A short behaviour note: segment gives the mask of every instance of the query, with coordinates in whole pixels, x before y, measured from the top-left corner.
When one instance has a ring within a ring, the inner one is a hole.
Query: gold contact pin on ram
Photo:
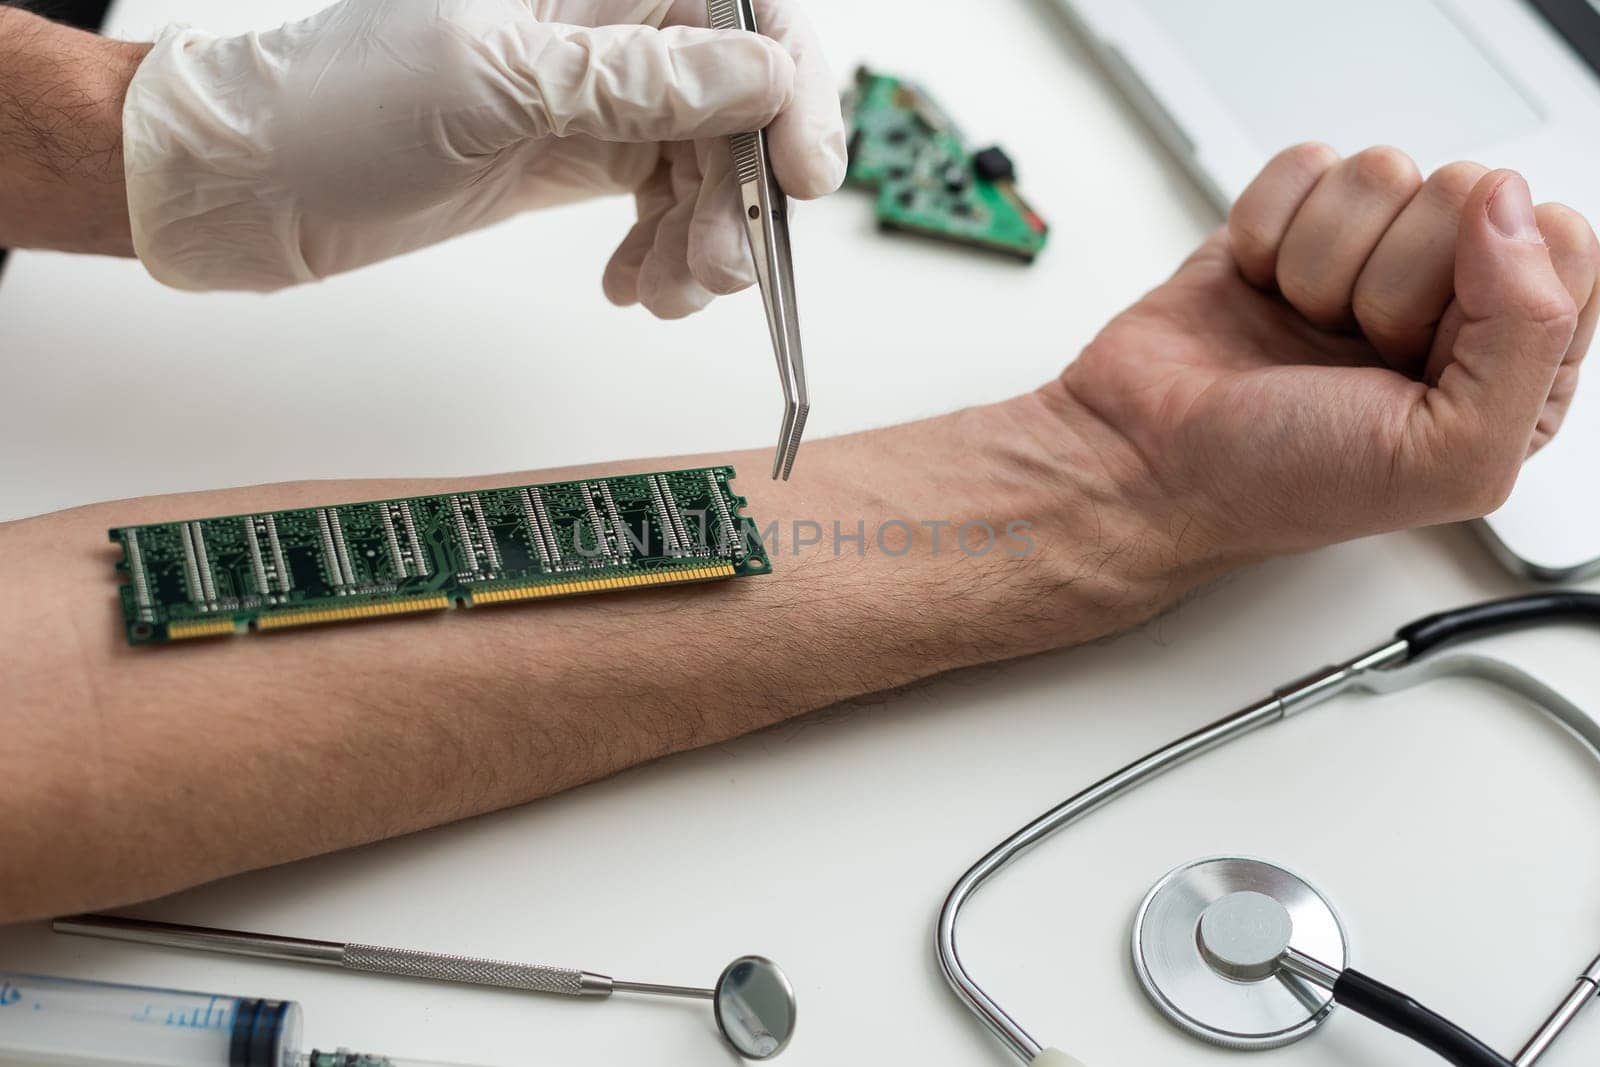
[[[472,594],[472,605],[481,606],[522,601],[554,598],[599,592],[697,582],[733,577],[736,572],[732,564],[719,564],[708,567],[615,577],[479,591]]]
[[[443,595],[389,603],[363,605],[262,615],[256,622],[257,628],[262,631],[319,624],[412,614],[451,608],[451,600]]]
[[[192,621],[180,621],[170,623],[167,628],[168,639],[172,641],[231,635],[237,631],[232,619],[207,619]]]

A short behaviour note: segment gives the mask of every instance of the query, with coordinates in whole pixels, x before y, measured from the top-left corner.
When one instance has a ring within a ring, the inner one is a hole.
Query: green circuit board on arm
[[[1047,244],[1049,227],[1016,190],[1014,164],[999,147],[970,151],[957,127],[924,90],[912,82],[860,68],[848,107],[850,130],[848,183],[877,193],[876,213],[880,226],[996,251],[1032,262]]]
[[[732,491],[733,468],[716,467],[268,512],[110,529],[109,537],[122,548],[120,596],[128,640],[134,645],[166,642],[767,574],[771,564],[753,525],[740,512],[746,501]]]

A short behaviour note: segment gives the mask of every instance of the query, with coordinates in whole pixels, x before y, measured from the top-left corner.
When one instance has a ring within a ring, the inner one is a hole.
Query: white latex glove
[[[725,137],[770,125],[774,167],[785,190],[801,200],[826,195],[842,183],[846,142],[833,78],[796,0],[754,0],[762,35],[705,29],[704,0],[344,0],[318,14],[269,32],[222,39],[179,25],[165,30],[131,82],[124,111],[125,165],[135,250],[154,278],[178,288],[271,290],[324,277],[441,241],[521,212],[607,194],[635,194],[640,218],[605,271],[605,291],[616,304],[641,303],[661,317],[681,317],[754,282]]]

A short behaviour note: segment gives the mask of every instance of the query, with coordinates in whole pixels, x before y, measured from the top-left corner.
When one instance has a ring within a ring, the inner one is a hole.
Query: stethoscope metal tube
[[[1331,991],[1335,989],[1342,972],[1329,965],[1290,948],[1284,952],[1279,964],[1284,971]]]
[[[960,960],[955,935],[961,909],[973,892],[994,875],[1054,833],[1074,823],[1116,797],[1192,759],[1256,730],[1282,717],[1283,707],[1276,698],[1243,710],[1126,767],[1080,793],[1013,835],[973,866],[952,889],[941,912],[938,929],[938,952],[942,970],[953,988],[1001,1042],[1025,1062],[1030,1062],[1042,1053],[1044,1047],[998,1006],[967,973]]]
[[[1447,656],[1428,656],[1396,669],[1373,672],[1358,681],[1358,688],[1373,693],[1395,692],[1435,679],[1447,677],[1471,677],[1495,685],[1524,697],[1580,740],[1596,757],[1600,759],[1600,723],[1557,691],[1536,678],[1498,659],[1456,652]],[[1581,1012],[1600,997],[1600,958],[1596,958],[1585,972],[1577,978],[1571,992],[1512,1061],[1516,1067],[1533,1067]],[[1556,618],[1571,618],[1573,599],[1587,598],[1594,606],[1594,617],[1600,618],[1600,597],[1588,594],[1565,594],[1566,610],[1558,613]]]
[[[1043,1046],[1012,1019],[971,979],[960,962],[955,933],[961,909],[979,886],[1039,843],[1121,795],[1189,761],[1347,690],[1362,671],[1401,661],[1409,650],[1405,642],[1397,640],[1337,667],[1331,667],[1285,689],[1269,699],[1243,709],[1153,753],[1098,782],[1017,832],[973,866],[951,891],[942,910],[938,930],[938,954],[943,972],[953,988],[994,1034],[1024,1062],[1031,1062],[1044,1051]]]
[[[955,931],[963,906],[987,880],[1048,838],[1120,796],[1193,759],[1355,688],[1384,693],[1449,673],[1480,677],[1529,697],[1579,737],[1600,757],[1600,726],[1555,691],[1509,665],[1481,657],[1461,656],[1427,659],[1435,650],[1454,642],[1499,631],[1567,620],[1600,621],[1600,595],[1558,592],[1491,602],[1427,617],[1400,629],[1395,639],[1345,663],[1326,668],[1122,768],[1027,824],[975,863],[952,888],[942,908],[937,926],[936,950],[943,973],[956,994],[1003,1045],[1026,1064],[1046,1057],[1046,1049],[984,992],[966,970],[959,955]],[[1530,1067],[1600,990],[1600,960],[1516,1059],[1517,1067]]]
[[[1596,959],[1577,981],[1570,995],[1553,1013],[1518,1055],[1514,1062],[1517,1067],[1532,1067],[1549,1049],[1557,1039],[1584,1009],[1600,997],[1600,957]]]

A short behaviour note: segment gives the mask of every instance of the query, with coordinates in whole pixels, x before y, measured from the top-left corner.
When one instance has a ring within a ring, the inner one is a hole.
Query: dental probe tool
[[[790,479],[810,409],[797,309],[786,195],[776,180],[765,130],[731,136],[730,147],[741,194],[747,234],[779,370],[785,403],[772,478]],[[708,0],[708,22],[713,29],[759,32],[751,0]]]
[[[608,998],[614,993],[711,1000],[718,1029],[731,1048],[747,1059],[760,1060],[776,1056],[787,1045],[795,1026],[796,1006],[793,988],[778,965],[760,956],[744,956],[727,965],[713,989],[624,981],[588,971],[353,943],[331,942],[142,920],[105,915],[82,915],[55,920],[52,927],[57,933],[156,946],[208,951],[228,955],[328,966],[351,971],[568,996]]]

